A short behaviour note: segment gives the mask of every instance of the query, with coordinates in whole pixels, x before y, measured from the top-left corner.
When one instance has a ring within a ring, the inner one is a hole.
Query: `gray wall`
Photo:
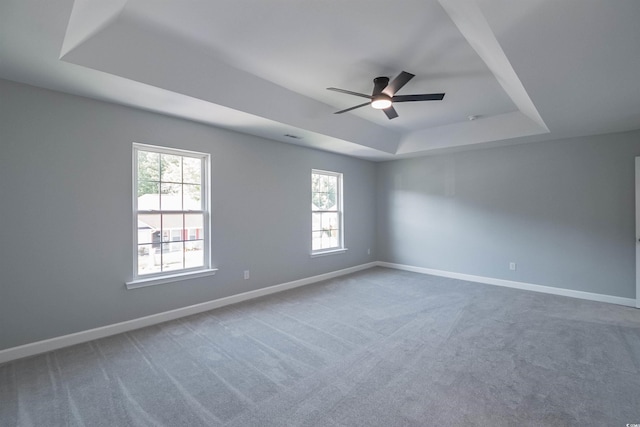
[[[631,298],[635,298],[634,156],[640,155],[640,132],[636,131],[505,147],[389,162],[378,165],[378,229],[377,252],[378,260],[441,270]],[[511,261],[518,263],[516,272],[508,270]]]
[[[465,152],[377,164],[241,134],[173,118],[0,80],[0,223],[3,227],[0,248],[0,349],[93,328],[378,260],[462,273],[634,298],[634,156],[640,155],[640,131]],[[212,156],[213,264],[220,269],[216,276],[127,291],[123,283],[132,278],[131,149],[132,141],[209,152]],[[310,259],[309,174],[312,167],[344,172],[347,254]],[[244,269],[251,269],[251,280],[242,280]],[[515,273],[507,268],[511,260],[519,265]]]
[[[367,255],[367,248],[375,249],[375,165],[369,162],[245,135],[173,118],[0,80],[0,223],[2,227],[0,249],[0,349],[97,327],[374,261],[374,255]],[[132,277],[131,145],[133,141],[212,153],[212,210],[213,264],[220,269],[216,276],[126,291],[123,283]],[[310,258],[310,171],[314,168],[344,172],[346,238],[347,254]],[[251,280],[243,280],[244,269],[251,269]]]

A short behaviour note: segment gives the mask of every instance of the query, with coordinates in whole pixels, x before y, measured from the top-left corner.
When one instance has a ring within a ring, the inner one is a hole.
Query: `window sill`
[[[319,252],[312,252],[310,255],[311,258],[320,257],[330,255],[345,253],[348,249],[346,248],[338,248],[340,249],[335,249]]]
[[[124,283],[128,290],[157,285],[204,277],[211,276],[215,274],[219,269],[208,269],[167,275],[146,278],[141,278]]]

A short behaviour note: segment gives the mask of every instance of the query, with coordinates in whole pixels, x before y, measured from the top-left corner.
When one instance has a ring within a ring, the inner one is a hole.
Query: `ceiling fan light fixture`
[[[371,106],[375,109],[384,109],[389,108],[392,104],[391,98],[387,95],[383,94],[379,94],[374,97],[371,103]]]
[[[394,80],[390,82],[388,77],[377,77],[373,80],[374,84],[372,95],[331,87],[326,89],[329,90],[368,99],[368,101],[358,105],[335,112],[333,114],[342,114],[369,105],[375,109],[382,110],[389,120],[397,118],[398,114],[392,104],[396,102],[436,101],[440,101],[444,98],[445,93],[414,94],[408,95],[395,95],[401,88],[415,76],[403,70]]]

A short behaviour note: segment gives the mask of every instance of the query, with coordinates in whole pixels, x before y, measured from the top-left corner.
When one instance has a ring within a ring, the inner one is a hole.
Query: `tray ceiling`
[[[198,1],[156,0],[62,0],[54,6],[42,0],[8,1],[1,5],[0,77],[185,118],[278,140],[375,160],[383,160],[452,150],[640,128],[640,91],[634,77],[640,74],[640,33],[635,24],[640,15],[640,2],[629,0],[610,2],[591,0],[524,0],[516,3],[503,0],[403,0],[396,2],[373,0],[291,2],[287,0]],[[399,117],[389,121],[382,112],[366,107],[336,116],[333,112],[362,103],[363,99],[325,90],[331,86],[370,94],[375,76],[394,77],[404,69],[416,75],[398,94],[447,92],[443,101],[396,104]]]

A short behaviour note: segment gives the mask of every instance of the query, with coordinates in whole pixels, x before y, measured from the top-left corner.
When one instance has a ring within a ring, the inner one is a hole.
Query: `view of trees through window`
[[[317,171],[312,171],[312,251],[319,251],[331,249],[340,248],[342,244],[341,237],[341,209],[340,205],[341,175],[336,173]]]
[[[137,274],[142,275],[167,271],[180,270],[204,266],[205,216],[203,201],[203,158],[138,149],[136,158],[137,172]]]

